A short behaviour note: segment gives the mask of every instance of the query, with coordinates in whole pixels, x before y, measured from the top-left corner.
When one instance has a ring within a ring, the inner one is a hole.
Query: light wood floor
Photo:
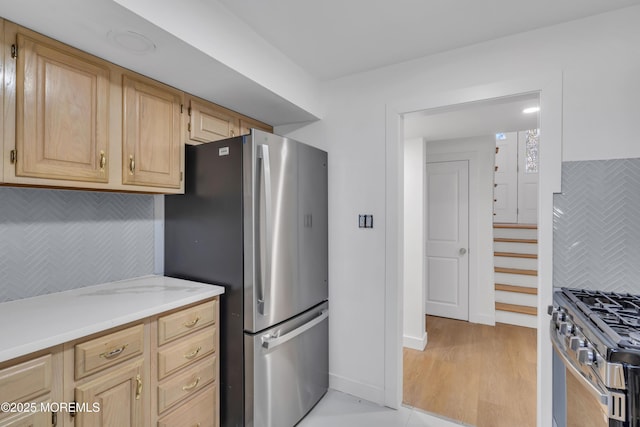
[[[436,317],[427,316],[428,345],[424,351],[404,349],[404,379],[403,402],[407,405],[479,427],[527,427],[536,425],[536,331],[533,329],[497,323],[495,327]]]

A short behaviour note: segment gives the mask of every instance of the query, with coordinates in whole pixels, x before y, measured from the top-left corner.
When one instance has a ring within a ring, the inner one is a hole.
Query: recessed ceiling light
[[[131,53],[142,55],[150,53],[156,50],[156,45],[151,39],[139,33],[129,30],[118,30],[116,31],[112,30],[107,33],[107,38],[112,44]]]
[[[525,114],[529,114],[538,112],[540,109],[540,107],[536,106],[535,107],[531,107],[525,108],[522,112]]]

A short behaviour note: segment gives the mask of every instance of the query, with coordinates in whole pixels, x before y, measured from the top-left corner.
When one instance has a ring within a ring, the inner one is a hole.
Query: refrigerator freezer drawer
[[[292,427],[315,405],[328,389],[328,303],[326,302],[273,328],[257,334],[245,334],[245,425],[256,427]]]

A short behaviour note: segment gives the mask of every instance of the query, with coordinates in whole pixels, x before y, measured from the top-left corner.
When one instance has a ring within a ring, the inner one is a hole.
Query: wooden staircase
[[[537,224],[506,224],[494,223],[494,254],[496,322],[535,328],[538,308],[537,303]]]

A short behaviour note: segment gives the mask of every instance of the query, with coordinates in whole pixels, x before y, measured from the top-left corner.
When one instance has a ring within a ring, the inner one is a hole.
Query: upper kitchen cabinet
[[[233,112],[211,103],[191,96],[188,96],[188,106],[187,143],[196,144],[218,140],[239,135],[239,117]]]
[[[15,164],[15,172],[17,176],[107,183],[109,179],[107,167],[109,119],[109,85],[110,71],[107,63],[75,49],[25,30],[20,29],[12,46],[13,54],[16,64],[16,136],[15,149],[10,152],[11,161]]]
[[[266,124],[204,100],[189,95],[187,100],[188,110],[188,117],[186,142],[189,144],[197,144],[205,142],[210,142],[231,137],[242,135],[249,134],[250,128],[257,128],[268,132],[272,132],[272,127]]]
[[[6,72],[5,74],[4,51],[6,50],[6,46],[4,34],[5,30],[4,31],[5,21],[0,17],[0,183],[4,182],[4,135],[6,128],[4,114],[4,105],[5,101],[4,92]]]
[[[240,135],[245,135],[250,133],[250,129],[253,128],[259,129],[268,132],[273,133],[273,128],[267,124],[263,123],[251,118],[242,116],[239,120],[239,127]]]
[[[125,73],[122,80],[123,92],[123,173],[122,178],[124,184],[129,184],[173,188],[181,188],[182,170],[184,146],[181,137],[181,118],[183,106],[183,93],[173,88],[144,77],[130,73]]]

